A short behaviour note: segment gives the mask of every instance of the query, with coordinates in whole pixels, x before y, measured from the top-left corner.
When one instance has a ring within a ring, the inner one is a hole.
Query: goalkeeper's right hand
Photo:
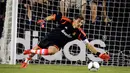
[[[99,57],[107,62],[110,58],[109,54],[107,53],[102,53],[104,54],[100,54]]]
[[[42,28],[44,28],[46,23],[45,20],[41,19],[37,21],[37,24],[41,25]]]

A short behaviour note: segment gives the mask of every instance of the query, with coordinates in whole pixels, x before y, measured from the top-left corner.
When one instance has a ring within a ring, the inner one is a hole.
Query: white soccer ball
[[[97,62],[90,62],[88,65],[88,70],[93,71],[98,71],[98,70],[100,67],[99,63]]]

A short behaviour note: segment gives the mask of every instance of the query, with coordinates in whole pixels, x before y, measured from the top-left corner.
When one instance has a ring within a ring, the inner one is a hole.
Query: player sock
[[[26,68],[29,61],[30,60],[31,60],[30,56],[29,58],[26,58],[24,62],[21,64],[21,68]]]
[[[28,63],[29,60],[31,60],[30,56],[29,58],[26,58],[24,62],[27,63]]]
[[[48,55],[48,49],[46,49],[34,50],[32,48],[31,52],[37,54],[44,55]]]

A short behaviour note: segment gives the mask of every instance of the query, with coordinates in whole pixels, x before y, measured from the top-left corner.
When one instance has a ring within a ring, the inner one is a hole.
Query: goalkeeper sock
[[[31,60],[30,56],[29,58],[26,58],[24,62],[27,63],[28,63],[29,60]]]
[[[33,53],[43,55],[48,55],[48,49],[44,49],[34,50],[32,48],[31,53]]]

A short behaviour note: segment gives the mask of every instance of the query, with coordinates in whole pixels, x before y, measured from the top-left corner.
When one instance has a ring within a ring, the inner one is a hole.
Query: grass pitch
[[[20,68],[20,65],[4,65],[0,64],[0,73],[130,73],[130,67],[119,67],[115,66],[117,67],[111,66],[101,66],[99,70],[96,72],[90,72],[87,68],[87,66],[74,66],[68,65],[70,66],[66,65],[68,66],[64,65],[44,65],[40,64],[42,65],[38,64],[33,64],[35,65],[30,64],[28,67],[24,69]]]

